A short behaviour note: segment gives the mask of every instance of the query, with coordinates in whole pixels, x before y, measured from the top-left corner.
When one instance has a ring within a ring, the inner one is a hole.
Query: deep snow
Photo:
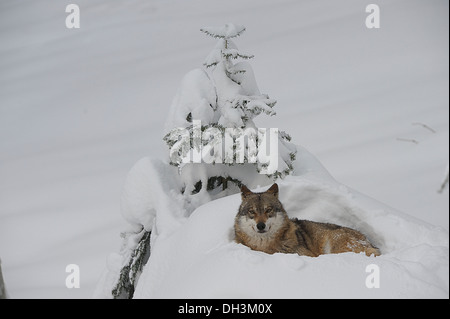
[[[277,100],[276,117],[258,119],[258,127],[277,127],[290,133],[294,141],[315,155],[338,181],[412,216],[448,229],[448,186],[441,195],[437,192],[448,164],[448,2],[419,0],[377,1],[381,9],[381,30],[367,30],[364,25],[366,4],[356,0],[288,1],[213,1],[209,0],[181,1],[77,1],[81,10],[81,29],[72,31],[65,28],[65,2],[16,0],[0,2],[0,257],[9,294],[12,298],[91,297],[110,252],[116,252],[120,244],[119,234],[125,227],[120,212],[120,198],[127,173],[139,159],[148,156],[163,158],[167,153],[162,137],[169,106],[184,74],[201,65],[214,43],[199,32],[200,27],[221,24],[231,21],[246,25],[247,32],[235,41],[241,50],[256,55],[251,62],[261,91]],[[448,278],[432,277],[436,267],[448,266],[448,258],[433,265],[409,264],[437,287],[448,286]],[[79,264],[81,273],[81,289],[67,289],[65,267],[72,263]],[[429,246],[422,246],[422,250],[404,251],[421,261]],[[433,128],[435,133],[412,123],[424,123]],[[287,256],[274,259],[273,263],[294,258]],[[237,205],[237,197],[223,200]],[[324,267],[331,264],[326,261],[334,256],[324,256]],[[429,287],[435,297],[440,289]],[[417,139],[418,144],[398,139]],[[204,216],[201,210],[193,216]],[[231,244],[226,249],[237,248]]]
[[[306,150],[300,147],[295,169],[297,176],[289,176],[280,182],[280,200],[291,217],[333,223],[357,229],[365,234],[373,244],[380,248],[383,256],[375,257],[352,253],[323,255],[316,258],[291,254],[277,254],[271,255],[255,251],[234,242],[233,222],[240,202],[240,194],[228,196],[202,205],[191,214],[186,214],[183,196],[170,191],[179,186],[173,182],[178,180],[176,171],[163,169],[170,166],[154,159],[142,158],[130,171],[125,186],[123,214],[131,225],[144,225],[145,229],[152,230],[150,259],[144,268],[137,285],[133,298],[447,298],[449,289],[448,242],[448,232],[442,228],[433,226],[397,211],[364,195],[358,193],[335,181],[315,158]],[[129,262],[117,253],[113,253],[108,261],[106,270],[94,296],[98,298],[110,298],[121,268]],[[377,267],[377,288],[365,283],[373,276],[371,267]],[[133,239],[124,241],[125,247],[137,244]]]

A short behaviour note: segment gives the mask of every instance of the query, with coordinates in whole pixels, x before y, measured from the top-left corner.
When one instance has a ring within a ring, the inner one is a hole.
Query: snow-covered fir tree
[[[260,93],[249,61],[254,55],[242,53],[237,47],[233,40],[245,31],[245,27],[230,23],[220,27],[204,27],[201,31],[217,40],[217,44],[205,59],[204,68],[192,70],[184,78],[173,102],[166,127],[167,134],[163,137],[170,150],[170,163],[177,166],[185,185],[184,194],[195,194],[223,190],[232,187],[234,193],[242,183],[252,186],[268,184],[277,178],[286,176],[293,170],[292,163],[295,158],[295,146],[290,143],[290,136],[282,131],[259,129],[253,121],[259,114],[275,115],[273,108],[276,102],[267,95]]]
[[[224,27],[209,27],[200,29],[206,34],[218,40],[216,46],[206,58],[203,68],[194,69],[185,75],[173,101],[166,125],[164,140],[169,147],[170,165],[165,161],[155,174],[162,171],[169,176],[173,173],[176,177],[170,193],[176,200],[170,205],[182,205],[176,209],[182,216],[188,216],[197,208],[212,199],[238,192],[242,183],[250,187],[264,186],[289,174],[293,169],[292,163],[295,159],[296,149],[290,142],[289,135],[281,131],[258,128],[253,121],[260,114],[275,115],[273,108],[276,102],[268,96],[260,93],[251,67],[248,62],[253,56],[240,52],[232,40],[245,32],[245,27],[227,23]],[[138,184],[140,189],[145,188],[144,194],[124,193],[125,203],[130,202],[129,195],[140,204],[132,207],[122,205],[123,214],[130,218],[133,228],[122,233],[123,243],[120,253],[120,268],[110,295],[115,298],[132,298],[143,268],[151,256],[150,245],[151,239],[158,235],[154,233],[157,213],[161,222],[167,212],[165,207],[161,211],[161,202],[151,198],[155,187],[147,174],[151,171],[144,161],[139,163],[130,173],[127,179]],[[178,175],[174,171],[174,166],[178,168]],[[151,185],[148,189],[142,185]]]

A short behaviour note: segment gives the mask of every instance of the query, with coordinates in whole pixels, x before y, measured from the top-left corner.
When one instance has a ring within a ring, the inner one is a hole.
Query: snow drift
[[[382,256],[373,257],[352,253],[323,255],[315,258],[290,254],[278,254],[270,255],[252,250],[234,242],[233,228],[234,218],[240,203],[240,194],[235,194],[203,204],[188,216],[182,200],[166,189],[174,181],[176,172],[164,169],[165,164],[157,160],[145,158],[138,162],[128,176],[123,199],[124,217],[130,221],[136,220],[148,227],[152,224],[151,255],[141,274],[133,298],[448,298],[449,267],[448,234],[445,230],[399,212],[345,186],[334,180],[313,155],[303,148],[298,147],[299,160],[295,162],[295,175],[278,182],[280,187],[280,200],[291,217],[330,222],[357,229],[367,235],[371,241],[381,249]],[[107,268],[94,296],[100,298],[111,297],[111,290],[117,280],[121,264],[120,254],[112,254]],[[375,266],[380,286],[371,288],[370,282]]]
[[[274,115],[272,108],[277,102],[260,93],[248,62],[232,62],[236,58],[251,59],[246,55],[240,55],[235,44],[229,39],[237,36],[246,29],[230,23],[221,28],[207,28],[202,31],[220,40],[206,59],[207,72],[196,68],[185,76],[172,104],[165,131],[171,130],[164,138],[170,149],[170,162],[144,157],[131,169],[126,181],[121,210],[132,229],[123,233],[123,246],[119,254],[113,254],[108,263],[109,270],[104,276],[96,293],[96,297],[135,298],[408,298],[448,298],[448,232],[399,212],[337,182],[311,153],[299,146],[295,146],[285,134],[275,141],[285,146],[282,150],[269,153],[280,158],[276,174],[261,174],[261,167],[250,166],[250,150],[245,162],[231,161],[229,166],[223,166],[221,137],[211,140],[211,136],[203,133],[212,128],[221,133],[220,128],[255,128],[253,118],[260,114]],[[233,225],[240,201],[237,187],[243,184],[259,191],[263,190],[276,179],[280,187],[280,199],[290,217],[337,224],[355,229],[366,235],[371,242],[381,250],[382,256],[377,257],[351,253],[325,255],[314,258],[292,254],[266,254],[235,243]],[[192,161],[192,153],[203,154],[206,145],[207,155],[218,161]],[[224,144],[231,154],[238,145]],[[253,144],[242,139],[242,150]],[[207,126],[198,125],[198,118],[206,122]],[[140,244],[147,241],[151,231],[150,244]],[[236,185],[228,187],[228,180]],[[253,146],[266,143],[260,141]]]

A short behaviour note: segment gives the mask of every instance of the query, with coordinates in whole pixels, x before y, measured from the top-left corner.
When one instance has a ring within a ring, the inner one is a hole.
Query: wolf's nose
[[[261,222],[260,222],[256,225],[257,227],[257,229],[261,231],[262,230],[264,230],[266,226],[265,223]]]

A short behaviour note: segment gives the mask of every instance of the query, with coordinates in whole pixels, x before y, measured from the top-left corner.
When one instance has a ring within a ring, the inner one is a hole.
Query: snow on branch
[[[200,31],[201,31],[212,37],[217,38],[228,39],[236,37],[242,34],[246,29],[244,26],[240,25],[236,25],[232,23],[228,23],[224,25],[226,26],[218,27],[213,27],[215,26],[201,28]]]
[[[255,56],[253,55],[248,55],[240,53],[237,49],[226,49],[222,50],[222,55],[227,59],[231,58],[234,59],[240,58],[245,59],[251,59]]]

